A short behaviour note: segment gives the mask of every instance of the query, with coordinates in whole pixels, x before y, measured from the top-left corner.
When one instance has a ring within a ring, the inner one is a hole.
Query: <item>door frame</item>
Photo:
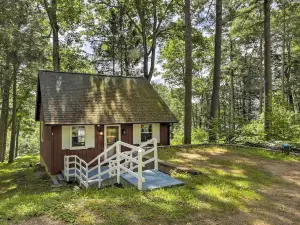
[[[119,128],[119,139],[118,141],[122,140],[121,139],[121,124],[108,124],[106,125],[104,125],[104,150],[108,149],[107,148],[107,127],[110,126],[108,127],[114,126]]]

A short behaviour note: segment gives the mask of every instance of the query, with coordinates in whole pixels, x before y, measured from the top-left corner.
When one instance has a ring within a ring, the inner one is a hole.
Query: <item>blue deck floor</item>
[[[168,175],[162,172],[154,170],[145,170],[142,175],[145,179],[145,182],[143,182],[143,186],[142,190],[151,190],[159,188],[174,186],[184,185],[184,182],[183,182]],[[138,179],[127,173],[120,176],[129,182],[133,185],[137,187],[138,185]]]
[[[162,172],[154,170],[147,170],[143,171],[142,175],[145,179],[145,182],[143,182],[143,186],[142,190],[144,191],[147,190],[151,190],[159,188],[174,186],[184,185],[184,182],[183,182],[168,175]],[[120,176],[131,184],[137,187],[138,185],[138,179],[129,174],[125,173]],[[89,177],[90,178],[97,174],[98,174],[98,168],[93,169],[95,170],[90,171],[88,175]],[[109,178],[109,174],[105,174],[101,176],[103,180],[104,180]],[[101,166],[101,173],[109,168],[107,166],[103,166],[102,168]],[[71,176],[75,174],[75,169],[70,169],[70,174]],[[76,172],[79,176],[79,170],[76,170]],[[84,168],[81,172],[85,172]],[[93,183],[93,181],[90,182]]]

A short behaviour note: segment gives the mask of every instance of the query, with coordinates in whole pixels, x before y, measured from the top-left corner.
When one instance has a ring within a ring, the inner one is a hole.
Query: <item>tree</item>
[[[15,52],[14,58],[13,73],[12,81],[13,83],[13,91],[12,95],[13,99],[12,118],[12,122],[11,137],[10,147],[8,163],[10,163],[14,161],[15,155],[16,149],[15,151],[16,144],[17,126],[17,75],[19,67],[18,57]]]
[[[192,31],[191,18],[191,14],[190,10],[191,6],[190,0],[185,0],[184,10],[185,16],[185,77],[184,81],[185,85],[185,96],[184,129],[184,144],[191,144],[191,139],[192,119],[192,69],[193,65],[192,56]]]
[[[145,78],[150,82],[154,73],[156,57],[156,51],[157,41],[162,30],[168,24],[164,24],[170,16],[172,8],[174,4],[174,0],[166,2],[159,0],[152,0],[150,5],[149,1],[143,0],[134,0],[133,4],[127,4],[126,7],[127,7],[126,14],[130,20],[134,25],[137,29],[140,35],[142,40],[143,58],[143,73]],[[135,9],[137,13],[133,13],[131,9],[129,8],[130,6]],[[149,67],[149,56],[150,58],[150,70]],[[134,18],[138,17],[138,21]]]
[[[265,111],[264,126],[266,138],[266,140],[270,140],[271,136],[271,124],[272,102],[272,84],[271,63],[271,44],[270,23],[270,10],[271,0],[264,0],[264,35],[265,46],[264,51],[264,59],[265,63],[264,67],[265,81]]]
[[[216,134],[216,118],[219,105],[219,97],[220,85],[221,63],[221,52],[222,30],[222,0],[216,0],[216,18],[215,37],[215,41],[214,62],[213,84],[212,98],[211,99],[210,114],[209,135],[209,141],[212,142],[216,142],[217,139]]]
[[[57,4],[56,0],[50,0],[50,2],[47,1],[49,0],[44,0],[44,5],[49,19],[52,32],[52,44],[53,48],[52,49],[52,57],[53,67],[54,71],[60,71],[60,55],[59,36],[59,27],[57,17]]]

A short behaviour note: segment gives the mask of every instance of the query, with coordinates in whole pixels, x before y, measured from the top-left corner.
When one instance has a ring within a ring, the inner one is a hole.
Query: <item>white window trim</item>
[[[69,131],[70,129],[70,150],[77,150],[88,149],[88,147],[86,145],[86,131],[87,129],[85,125],[71,125]],[[75,126],[80,127],[84,127],[85,131],[85,146],[79,146],[73,147],[72,144],[72,127],[77,127]]]
[[[112,124],[114,125],[104,125],[104,149],[107,149],[107,127],[110,126],[108,127],[114,126],[119,127],[119,140],[121,140],[121,125],[119,124],[115,125],[117,124]]]

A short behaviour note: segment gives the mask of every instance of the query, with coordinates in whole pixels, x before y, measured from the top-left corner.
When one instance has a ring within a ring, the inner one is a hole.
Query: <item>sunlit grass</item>
[[[41,215],[45,215],[53,219],[57,219],[72,224],[131,224],[135,223],[144,224],[155,224],[192,223],[195,215],[200,214],[220,214],[228,212],[240,211],[248,212],[248,202],[264,201],[258,190],[262,186],[269,186],[277,180],[270,174],[259,168],[253,160],[245,160],[241,157],[259,157],[265,159],[291,161],[300,161],[297,157],[275,154],[261,150],[256,151],[237,148],[203,147],[190,149],[180,149],[172,148],[159,151],[159,158],[183,166],[190,166],[194,169],[202,172],[203,174],[194,176],[183,173],[172,172],[172,176],[185,182],[184,186],[145,192],[140,192],[135,188],[131,187],[119,188],[113,187],[100,190],[94,189],[84,189],[74,190],[73,185],[66,185],[56,189],[52,189],[50,179],[36,178],[34,166],[39,160],[38,155],[21,157],[9,165],[5,163],[0,164],[0,223],[17,222]],[[242,159],[234,161],[224,155],[233,154],[238,155]]]

